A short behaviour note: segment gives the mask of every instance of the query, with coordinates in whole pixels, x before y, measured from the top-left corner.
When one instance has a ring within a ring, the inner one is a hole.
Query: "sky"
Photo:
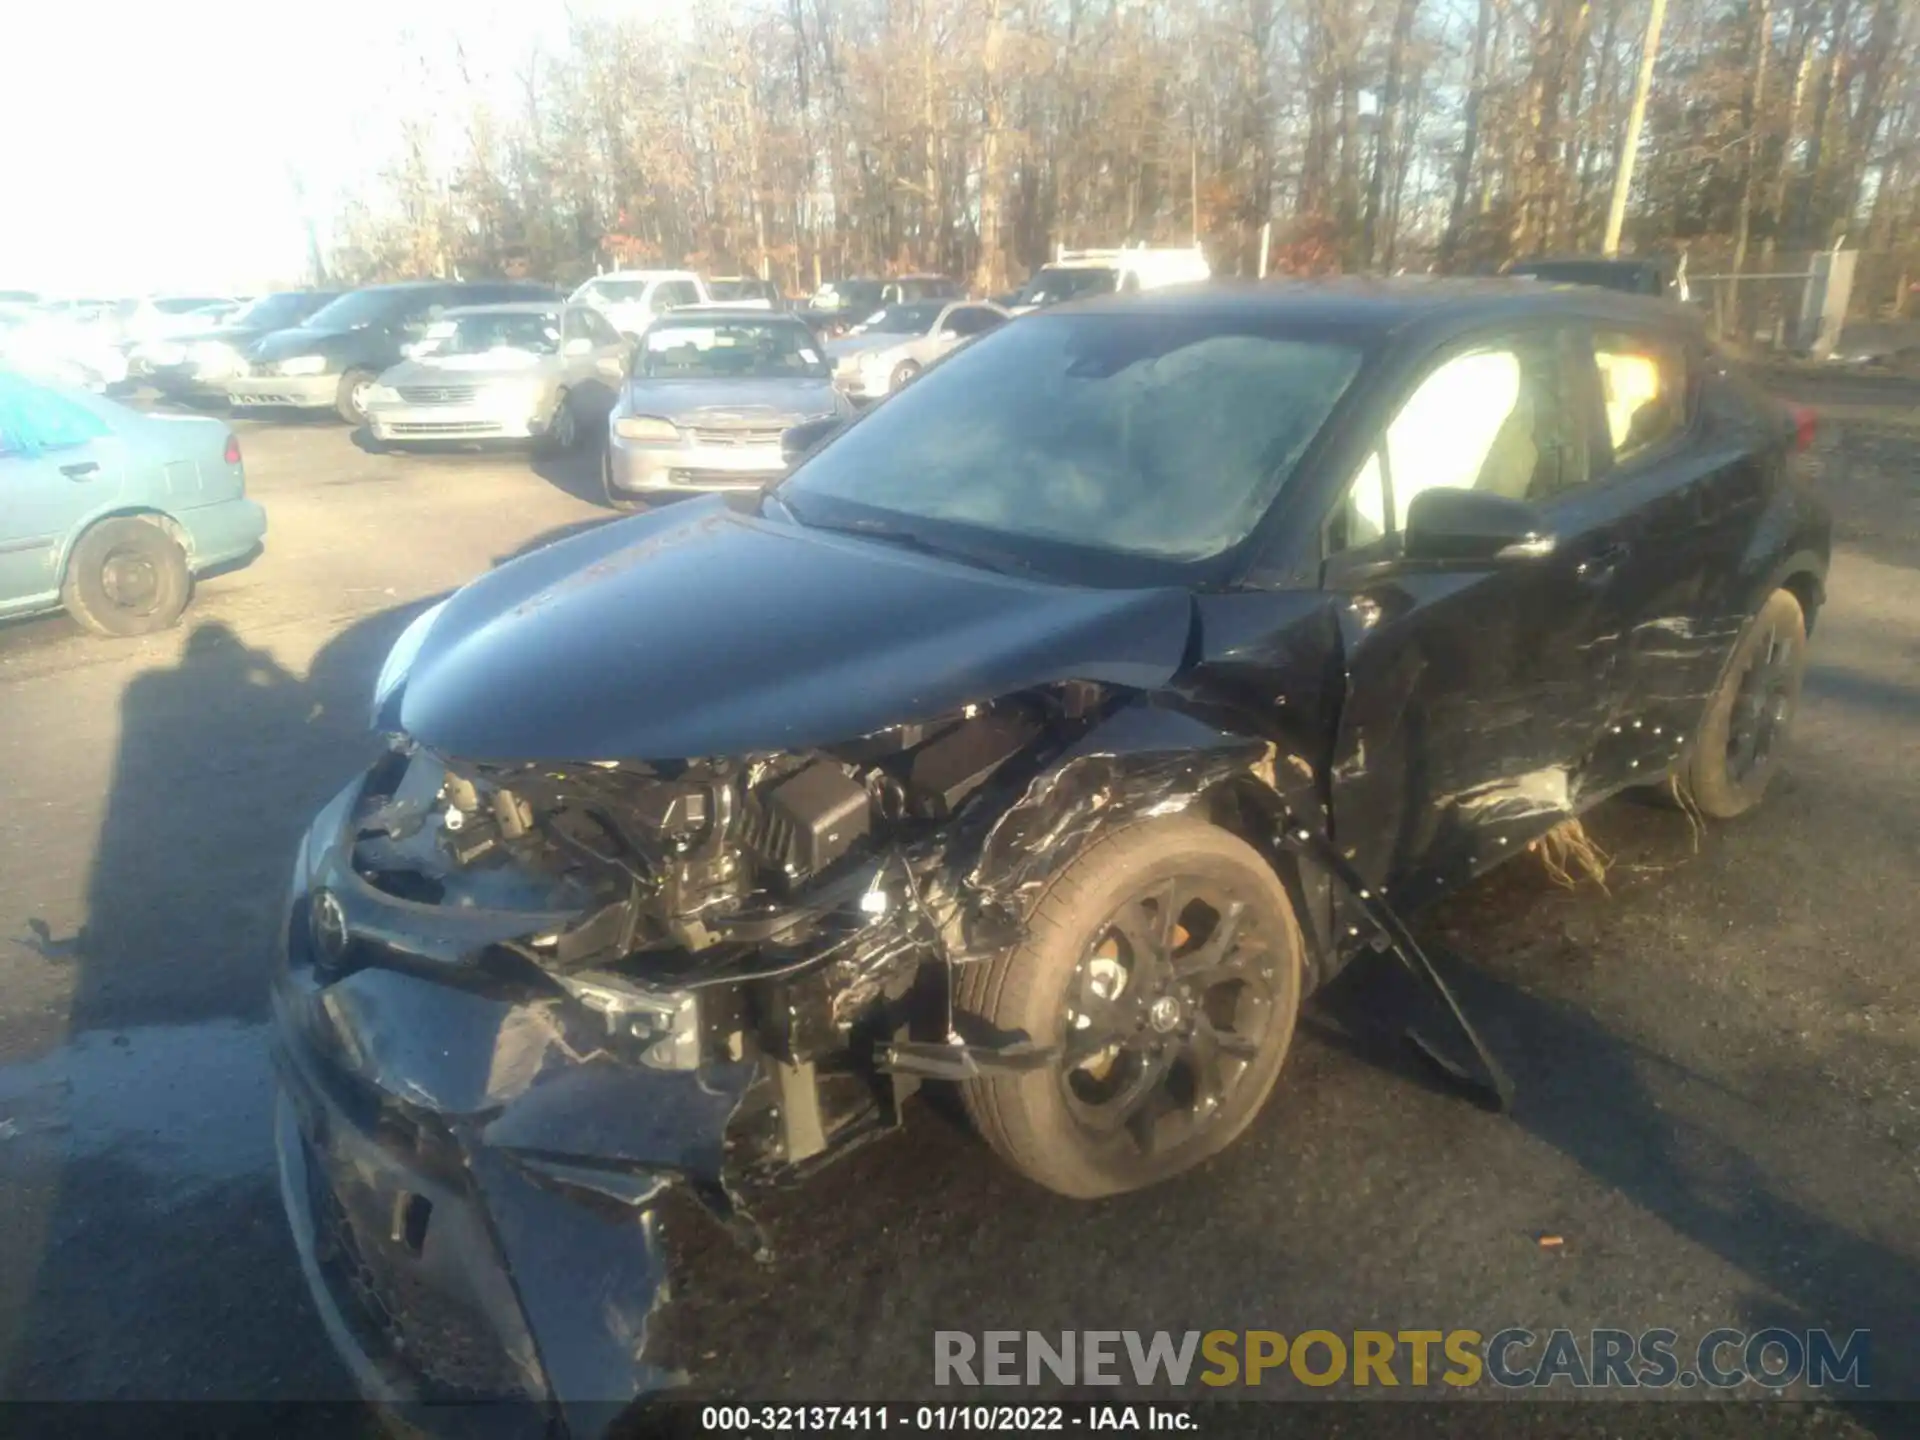
[[[323,232],[345,189],[389,161],[399,118],[424,108],[419,56],[449,63],[457,41],[475,72],[501,81],[537,46],[560,48],[572,16],[644,10],[653,0],[329,0],[320,7],[255,0],[117,0],[17,0],[5,6],[6,79],[0,82],[0,135],[7,136],[4,182],[0,182],[0,288],[73,296],[246,291],[307,278],[307,240],[295,175]]]

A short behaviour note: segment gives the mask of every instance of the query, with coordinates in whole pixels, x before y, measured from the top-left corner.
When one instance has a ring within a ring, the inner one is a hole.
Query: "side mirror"
[[[570,356],[578,356],[590,353],[594,347],[591,339],[586,337],[575,337],[565,341],[562,348],[562,354]]]
[[[1490,563],[1543,558],[1553,553],[1555,541],[1538,510],[1529,503],[1488,491],[1437,487],[1416,495],[1409,509],[1401,553],[1408,560]]]
[[[806,422],[788,429],[783,433],[781,443],[783,460],[790,469],[816,450],[845,426],[846,421],[839,416],[830,416]]]

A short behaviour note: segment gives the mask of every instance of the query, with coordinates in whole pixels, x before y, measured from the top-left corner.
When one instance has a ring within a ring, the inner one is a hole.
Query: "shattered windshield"
[[[1209,559],[1245,537],[1265,512],[1359,368],[1361,353],[1346,345],[1231,329],[1222,319],[1129,315],[1048,315],[1011,324],[962,351],[873,412],[801,466],[778,493],[804,524],[848,508],[1177,562]]]

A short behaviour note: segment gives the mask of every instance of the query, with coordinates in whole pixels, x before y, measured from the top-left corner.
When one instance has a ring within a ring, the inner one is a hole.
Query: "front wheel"
[[[85,532],[72,550],[62,591],[63,604],[76,621],[102,635],[128,637],[156,632],[173,625],[183,611],[191,593],[191,579],[184,551],[160,526],[138,517],[103,520]]]
[[[351,425],[359,426],[367,423],[368,417],[366,405],[367,397],[377,378],[366,370],[350,369],[341,376],[336,393],[336,412],[342,420]]]
[[[912,382],[921,372],[921,365],[908,359],[897,365],[891,374],[889,386],[889,393],[897,392]]]
[[[1701,813],[1716,819],[1732,819],[1759,805],[1778,765],[1797,705],[1806,661],[1806,619],[1799,601],[1789,590],[1775,590],[1742,637],[1704,713],[1693,754],[1681,779]]]
[[[961,1012],[1061,1051],[1058,1061],[1042,1070],[967,1082],[962,1091],[969,1115],[989,1145],[1016,1169],[1058,1193],[1088,1199],[1134,1190],[1181,1173],[1223,1149],[1251,1123],[1272,1090],[1290,1045],[1300,1000],[1303,942],[1286,889],[1269,865],[1245,841],[1200,820],[1178,817],[1132,824],[1095,843],[1062,870],[1035,907],[1026,939],[1007,953],[962,971],[956,999]]]
[[[582,433],[577,413],[569,393],[562,389],[557,398],[554,413],[540,442],[542,447],[552,452],[571,452],[579,445]]]

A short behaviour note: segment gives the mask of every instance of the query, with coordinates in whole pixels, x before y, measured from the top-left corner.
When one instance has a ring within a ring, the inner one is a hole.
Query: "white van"
[[[1144,245],[1105,249],[1057,249],[1055,261],[1036,272],[1013,298],[1012,308],[1017,314],[1067,300],[1112,293],[1130,293],[1211,279],[1211,269],[1200,247],[1149,247]]]

